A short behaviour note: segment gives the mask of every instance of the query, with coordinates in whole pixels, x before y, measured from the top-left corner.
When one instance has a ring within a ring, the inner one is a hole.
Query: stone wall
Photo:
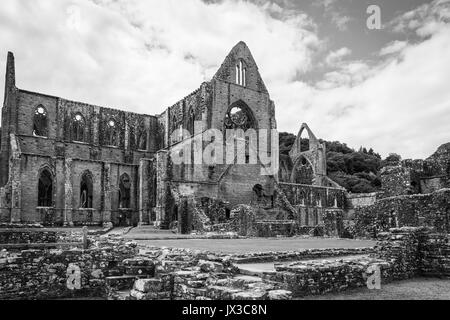
[[[67,251],[57,250],[27,250],[17,254],[15,253],[2,252],[0,258],[0,300],[15,299],[13,300],[23,299],[28,300],[57,299],[75,297],[81,297],[86,298],[92,296],[99,297],[106,296],[106,277],[125,274],[127,267],[123,263],[127,258],[131,258],[137,255],[136,245],[120,244],[115,243],[111,246],[105,246],[89,250],[71,250]]]
[[[356,208],[355,213],[355,222],[356,236],[367,237],[374,237],[379,232],[388,231],[390,228],[408,226],[428,226],[439,232],[449,232],[450,228],[450,219],[449,215],[450,203],[450,189],[443,189],[432,194],[418,195],[407,195],[387,198],[377,201],[374,205]]]
[[[363,207],[375,204],[377,200],[378,193],[368,193],[364,194],[348,194],[346,197],[347,201],[347,205],[350,209],[351,208]]]
[[[56,243],[58,239],[58,233],[55,231],[51,231],[47,230],[43,231],[38,229],[35,230],[31,229],[0,229],[0,248],[4,244],[26,244],[49,243]]]
[[[276,271],[264,273],[263,277],[265,281],[281,284],[282,289],[291,291],[294,297],[299,297],[309,295],[318,295],[366,286],[368,279],[371,275],[370,267],[379,266],[381,273],[381,283],[385,284],[392,281],[401,280],[421,276],[450,277],[450,253],[449,236],[445,234],[439,234],[431,233],[427,228],[401,228],[391,230],[391,232],[381,234],[374,253],[369,257],[367,256],[355,259],[348,258],[334,261],[310,261],[279,264],[275,266]]]
[[[398,165],[400,166],[389,166],[385,167],[381,170],[380,177],[382,185],[382,194],[379,196],[384,198],[403,195],[411,194],[414,189],[412,185],[412,173],[410,168]]]

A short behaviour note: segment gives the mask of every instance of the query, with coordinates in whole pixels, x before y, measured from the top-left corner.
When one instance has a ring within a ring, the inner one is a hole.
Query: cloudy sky
[[[7,51],[14,51],[16,58],[17,84],[19,88],[60,96],[69,99],[142,113],[158,114],[211,78],[233,46],[242,39],[250,47],[271,95],[276,104],[279,131],[297,133],[302,122],[307,122],[319,138],[345,142],[352,147],[372,147],[384,156],[392,152],[400,153],[404,158],[423,158],[429,156],[440,145],[450,141],[450,0],[427,1],[423,0],[219,0],[2,0],[0,11],[0,75],[3,82]],[[382,30],[367,29],[368,5],[377,5],[381,8]],[[3,86],[0,82],[0,93],[3,97]]]

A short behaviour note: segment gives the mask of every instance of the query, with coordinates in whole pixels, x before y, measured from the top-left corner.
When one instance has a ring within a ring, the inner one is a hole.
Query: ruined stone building
[[[303,125],[289,161],[281,164],[280,175],[261,175],[262,165],[258,158],[257,164],[249,164],[250,154],[246,154],[244,164],[237,162],[230,164],[175,164],[172,160],[174,149],[197,135],[194,129],[195,123],[201,123],[200,137],[206,129],[276,129],[275,107],[246,43],[240,42],[231,51],[211,81],[203,83],[196,91],[168,108],[161,115],[144,115],[81,103],[17,88],[13,54],[8,53],[4,103],[2,111],[0,167],[0,221],[51,225],[144,224],[168,227],[175,221],[181,223],[188,232],[195,218],[196,209],[213,199],[219,199],[223,204],[227,216],[239,204],[252,204],[264,211],[263,220],[295,221],[298,225],[313,227],[322,222],[325,216],[343,211],[345,191],[326,177],[326,150],[307,126]],[[305,132],[310,136],[310,147],[305,150],[301,148],[300,137]],[[191,134],[174,137],[173,133],[180,129],[187,130]]]
[[[380,192],[370,194],[348,195],[349,204],[347,209],[349,213],[348,218],[352,218],[356,224],[354,232],[356,236],[374,236],[378,233],[392,228],[410,226],[424,226],[439,232],[450,232],[450,144],[448,143],[439,147],[435,153],[426,159],[406,160],[387,163],[381,170],[380,175],[382,187]]]

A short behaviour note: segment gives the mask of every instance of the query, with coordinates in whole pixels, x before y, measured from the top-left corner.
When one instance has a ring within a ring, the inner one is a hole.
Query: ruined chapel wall
[[[373,205],[365,207],[360,207],[355,209],[355,226],[357,235],[362,236],[373,236],[375,232],[387,231],[391,228],[409,226],[413,227],[422,226],[427,226],[438,232],[449,232],[450,229],[448,212],[450,208],[450,189],[444,189],[434,193],[422,195],[408,195],[388,198],[379,200]]]

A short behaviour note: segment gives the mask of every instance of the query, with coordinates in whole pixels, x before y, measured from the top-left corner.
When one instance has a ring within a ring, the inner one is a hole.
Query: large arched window
[[[107,122],[106,127],[105,133],[106,137],[106,145],[111,146],[117,146],[118,140],[118,135],[117,124],[115,120],[113,119],[111,119]]]
[[[314,170],[309,160],[302,156],[296,162],[293,169],[292,173],[291,182],[296,184],[311,185],[313,184],[314,180]]]
[[[147,150],[147,130],[143,121],[141,121],[137,129],[137,149],[140,150]]]
[[[247,130],[251,128],[256,130],[256,121],[250,108],[243,102],[239,101],[231,106],[228,111],[225,117],[224,123],[225,125],[225,129],[240,129]]]
[[[74,116],[72,126],[72,136],[74,141],[79,142],[85,142],[85,121],[84,117],[80,114],[79,113]]]
[[[52,174],[48,169],[44,169],[41,173],[39,177],[38,190],[38,207],[52,207],[53,205],[53,178]]]
[[[130,177],[126,174],[123,174],[120,179],[119,190],[119,205],[121,209],[129,209],[131,206],[131,181]]]
[[[48,117],[46,109],[41,105],[39,105],[35,110],[33,121],[33,135],[39,137],[47,137],[48,135]]]
[[[87,171],[82,175],[80,183],[80,208],[85,209],[92,209],[93,207],[93,184],[91,172]]]

